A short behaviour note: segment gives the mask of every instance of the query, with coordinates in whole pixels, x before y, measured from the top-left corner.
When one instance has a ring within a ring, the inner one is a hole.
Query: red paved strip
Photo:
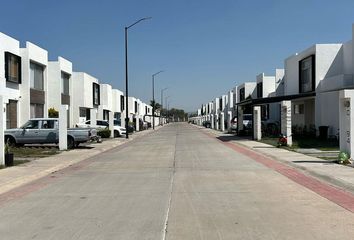
[[[281,163],[245,147],[228,142],[217,139],[219,141],[226,146],[260,163],[269,168],[274,170],[293,181],[305,187],[321,196],[342,207],[354,213],[354,195],[351,193],[334,186],[328,184],[320,181],[314,178],[315,177],[308,176],[296,169]],[[214,135],[204,132],[205,134],[214,139],[215,139]]]

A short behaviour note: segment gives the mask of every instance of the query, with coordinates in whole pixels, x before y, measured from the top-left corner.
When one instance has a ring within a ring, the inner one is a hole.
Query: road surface
[[[123,239],[150,240],[166,239],[171,240],[208,239],[212,240],[223,239],[263,239],[312,239],[354,239],[354,217],[353,213],[249,157],[227,146],[222,142],[205,134],[205,130],[183,123],[171,124],[128,144],[106,152],[97,157],[85,161],[20,188],[18,193],[8,193],[9,202],[3,195],[0,204],[0,239],[9,240],[48,239]]]

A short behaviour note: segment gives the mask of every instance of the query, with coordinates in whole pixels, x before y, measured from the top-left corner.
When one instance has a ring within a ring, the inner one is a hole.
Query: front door
[[[6,128],[9,129],[13,128],[17,128],[17,101],[13,100],[9,100],[9,103],[6,104]]]

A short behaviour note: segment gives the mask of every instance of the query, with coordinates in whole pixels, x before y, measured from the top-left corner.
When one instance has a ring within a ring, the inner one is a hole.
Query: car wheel
[[[16,140],[11,136],[6,136],[5,139],[5,145],[7,142],[9,146],[14,147],[16,144]]]
[[[118,132],[120,131],[114,130],[114,138],[120,137],[122,135]]]
[[[67,148],[69,149],[73,149],[75,145],[74,139],[73,138],[69,136],[67,139]]]

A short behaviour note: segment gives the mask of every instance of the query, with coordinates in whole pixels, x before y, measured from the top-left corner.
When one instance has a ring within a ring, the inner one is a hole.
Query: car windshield
[[[27,121],[23,126],[22,124],[21,128],[26,129],[38,129],[38,121],[34,120],[31,120]]]

